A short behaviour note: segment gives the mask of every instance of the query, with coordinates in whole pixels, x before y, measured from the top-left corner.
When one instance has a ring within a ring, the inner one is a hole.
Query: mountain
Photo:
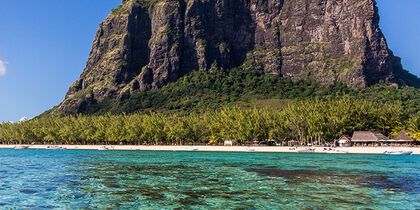
[[[338,83],[343,83],[350,88],[365,88],[381,82],[401,85],[420,86],[420,80],[403,69],[399,58],[394,55],[387,45],[386,40],[379,27],[379,15],[375,0],[191,0],[123,0],[120,6],[112,11],[100,25],[95,37],[86,67],[78,80],[71,85],[65,99],[54,111],[63,114],[85,113],[93,107],[117,101],[115,106],[146,92],[158,90],[193,72],[208,74],[221,70],[240,69],[244,71],[254,71],[296,81],[309,79],[317,82],[322,86]]]

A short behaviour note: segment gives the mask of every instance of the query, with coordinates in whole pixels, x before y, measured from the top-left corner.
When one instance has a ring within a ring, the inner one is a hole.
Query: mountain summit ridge
[[[123,0],[121,5],[111,13],[100,25],[93,42],[86,67],[78,80],[71,85],[63,102],[58,106],[57,111],[62,114],[78,114],[92,104],[99,104],[111,99],[123,100],[136,91],[143,91],[151,88],[158,89],[192,71],[208,72],[220,68],[228,69],[239,67],[245,70],[257,70],[298,80],[309,78],[324,84],[342,82],[351,87],[366,87],[383,81],[390,84],[395,83],[402,85],[420,85],[418,78],[410,74],[402,68],[400,58],[396,57],[388,47],[386,40],[379,27],[379,15],[375,0],[211,0],[207,1],[195,0]]]

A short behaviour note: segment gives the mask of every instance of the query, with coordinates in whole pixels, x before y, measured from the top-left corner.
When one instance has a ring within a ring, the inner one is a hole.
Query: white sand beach
[[[298,152],[291,147],[271,146],[272,147],[266,146],[198,146],[155,146],[133,145],[30,145],[29,149],[47,149],[52,146],[58,146],[62,147],[66,149],[75,150],[97,150],[104,146],[110,150],[132,150],[155,151],[194,151],[217,152],[259,152],[282,153],[294,153]],[[348,154],[382,154],[386,151],[412,151],[414,155],[420,155],[420,147],[338,147],[334,148],[341,151],[348,152]],[[324,148],[326,147],[315,147],[315,153],[325,153]],[[13,148],[17,145],[0,145],[0,149],[3,148]]]

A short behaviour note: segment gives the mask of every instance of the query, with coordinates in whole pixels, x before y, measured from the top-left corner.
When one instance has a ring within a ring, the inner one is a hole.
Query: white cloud
[[[28,120],[29,119],[25,116],[23,117],[18,121],[20,122],[24,122]]]
[[[6,62],[2,60],[0,60],[0,76],[4,76],[6,73],[6,69],[7,71],[6,66],[7,62]]]

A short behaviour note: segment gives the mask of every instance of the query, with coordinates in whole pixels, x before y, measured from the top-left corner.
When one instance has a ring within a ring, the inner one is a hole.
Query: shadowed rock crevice
[[[150,49],[148,45],[148,40],[150,40],[151,34],[151,21],[149,16],[147,10],[141,7],[134,7],[132,13],[137,15],[131,16],[129,20],[129,30],[130,32],[129,37],[131,44],[129,55],[129,61],[128,59],[129,66],[128,70],[124,76],[123,82],[129,82],[141,73],[142,68],[148,64],[150,52]]]

